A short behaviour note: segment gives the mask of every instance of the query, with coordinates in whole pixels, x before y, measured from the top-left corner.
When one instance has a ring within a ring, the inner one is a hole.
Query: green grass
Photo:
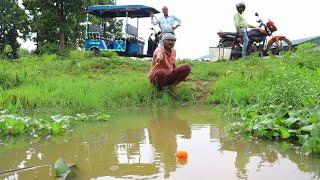
[[[115,57],[110,59],[106,58],[94,58],[82,52],[71,52],[70,57],[62,59],[55,55],[44,55],[40,57],[33,56],[26,58],[22,58],[15,62],[1,61],[0,82],[2,88],[0,90],[0,107],[15,112],[35,110],[44,108],[65,109],[69,109],[81,111],[98,110],[109,108],[132,107],[167,105],[181,104],[187,102],[196,103],[196,91],[192,90],[192,83],[189,82],[179,85],[175,94],[169,91],[158,92],[149,82],[147,78],[147,74],[150,66],[150,61],[146,61],[134,60],[126,58]]]
[[[310,52],[311,45],[307,44],[301,47],[294,53],[289,53],[281,57],[275,57],[268,59],[256,59],[248,61],[244,61],[237,70],[222,77],[211,86],[211,95],[207,100],[219,104],[224,104],[235,111],[227,111],[236,118],[236,122],[231,125],[230,129],[238,134],[246,134],[251,136],[272,139],[288,140],[297,144],[302,145],[302,149],[307,153],[320,153],[320,92],[320,52]]]
[[[16,116],[11,114],[7,114],[4,112],[0,112],[0,144],[8,136],[26,135],[35,137],[42,136],[61,134],[61,133],[66,132],[72,131],[72,127],[82,123],[93,122],[109,122],[110,115],[102,113],[94,113],[89,115],[83,113],[77,114],[74,116],[63,116],[59,115],[51,116],[51,118],[32,118],[28,117]]]
[[[188,103],[193,104],[203,103],[225,105],[226,112],[236,121],[228,128],[237,134],[246,134],[250,136],[272,139],[288,140],[301,145],[307,153],[320,153],[320,92],[320,51],[311,51],[313,44],[306,44],[299,47],[296,52],[291,52],[279,57],[262,58],[254,57],[244,60],[224,62],[201,62],[186,60],[178,61],[178,65],[188,63],[193,67],[188,81],[178,84],[176,93],[166,90],[159,92],[148,82],[147,75],[150,65],[150,61],[144,61],[114,56],[97,58],[83,52],[72,51],[68,57],[62,58],[56,55],[30,56],[25,56],[14,62],[4,60],[0,61],[0,108],[15,112],[33,111],[42,109],[71,110],[75,112],[86,112],[117,108],[161,106],[170,106]]]

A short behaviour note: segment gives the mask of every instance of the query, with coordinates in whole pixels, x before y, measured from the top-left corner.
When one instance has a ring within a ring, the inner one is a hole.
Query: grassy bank
[[[77,112],[99,111],[107,109],[127,107],[141,107],[205,103],[212,104],[224,104],[230,117],[237,120],[229,128],[237,134],[246,134],[251,136],[272,139],[284,139],[301,145],[306,152],[320,152],[320,110],[319,106],[320,100],[320,53],[310,51],[312,45],[306,44],[293,53],[286,54],[282,57],[260,58],[251,57],[251,59],[228,62],[202,62],[183,60],[177,64],[189,63],[192,67],[192,71],[188,81],[178,85],[176,93],[166,90],[160,93],[152,87],[147,79],[147,73],[150,65],[150,61],[135,60],[127,58],[113,57],[107,58],[103,57],[97,58],[83,52],[71,52],[69,56],[62,58],[55,55],[33,56],[25,56],[14,62],[1,60],[0,65],[0,108],[13,112],[32,111],[42,109],[70,109]]]
[[[50,117],[46,119],[36,119],[20,116],[26,112],[34,112],[50,110],[50,112],[57,114],[70,111],[75,113],[90,112],[99,112],[112,109],[156,106],[189,104],[196,104],[200,101],[205,101],[208,83],[202,83],[202,80],[207,81],[207,77],[216,76],[211,69],[199,63],[194,63],[194,66],[198,66],[190,78],[193,79],[178,86],[176,93],[166,90],[160,93],[152,87],[148,81],[147,76],[150,65],[150,61],[133,60],[128,58],[112,57],[108,58],[102,57],[91,57],[91,54],[83,52],[71,52],[70,56],[62,58],[55,55],[31,56],[25,56],[15,61],[0,60],[0,110],[5,110],[0,112],[0,136],[16,135],[23,134],[34,136],[34,135],[57,134],[71,129],[70,122],[70,118],[64,121],[56,121]],[[9,113],[19,114],[14,116]],[[71,118],[73,122],[77,118]]]
[[[111,58],[99,57],[101,58],[92,57],[88,54],[83,52],[71,52],[69,57],[62,58],[55,55],[46,55],[39,57],[34,56],[24,57],[14,62],[6,61],[0,61],[0,83],[2,88],[0,90],[0,108],[4,108],[12,112],[18,112],[50,108],[59,109],[69,109],[79,111],[96,111],[108,108],[135,107],[140,107],[166,105],[177,105],[186,103],[195,104],[201,102],[205,102],[209,94],[209,85],[230,70],[236,70],[238,65],[233,62],[224,62],[218,63],[189,61],[187,60],[179,61],[178,64],[190,63],[192,67],[192,71],[189,80],[178,85],[176,93],[167,90],[159,92],[148,82],[147,75],[150,65],[150,61],[135,60],[127,58],[115,57]]]
[[[40,57],[33,57],[23,58],[15,62],[2,61],[0,65],[1,71],[0,82],[2,86],[0,97],[0,106],[11,111],[35,110],[36,109],[47,108],[64,109],[66,108],[80,111],[99,110],[107,108],[114,108],[134,106],[160,105],[173,103],[170,93],[158,93],[148,82],[146,76],[149,66],[149,62],[115,58],[111,59],[101,58],[93,58],[84,53],[78,52],[73,52],[68,58],[62,59],[54,55],[47,55]],[[189,84],[187,83],[179,88],[175,98],[179,101],[191,101],[194,96]]]
[[[287,54],[280,58],[272,58],[268,60],[253,61],[239,64],[239,70],[230,72],[228,75],[222,77],[212,85],[211,95],[208,101],[226,104],[229,109],[230,115],[235,115],[234,118],[238,120],[231,125],[230,129],[236,133],[243,135],[246,134],[255,137],[260,137],[270,139],[288,140],[297,144],[302,145],[302,150],[307,153],[320,153],[320,56],[320,52],[311,51],[312,44],[305,44],[304,46],[300,46],[296,52]]]

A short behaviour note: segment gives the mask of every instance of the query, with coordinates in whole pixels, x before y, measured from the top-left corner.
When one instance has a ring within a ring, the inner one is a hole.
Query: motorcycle
[[[281,55],[283,52],[292,50],[293,48],[292,42],[284,36],[273,36],[273,33],[278,30],[274,23],[270,20],[265,24],[259,17],[258,13],[254,13],[258,18],[257,22],[259,23],[259,28],[254,28],[248,31],[249,42],[248,46],[247,53],[250,54],[257,52],[260,56],[271,55]],[[243,45],[243,38],[239,36],[237,32],[219,32],[217,33],[220,38],[218,47],[222,48],[227,47],[231,48],[231,55],[230,59],[236,59],[241,58],[241,54]],[[267,38],[271,36],[271,39]]]
[[[149,28],[154,31],[154,33],[151,33],[148,39],[148,45],[147,54],[152,57],[153,53],[158,46],[159,43],[161,38],[161,31],[156,32],[157,31],[153,28]]]

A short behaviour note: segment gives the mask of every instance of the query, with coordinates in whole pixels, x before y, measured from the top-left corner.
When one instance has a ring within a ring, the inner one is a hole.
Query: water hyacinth
[[[59,134],[64,132],[68,132],[72,131],[71,127],[76,125],[76,122],[80,121],[87,122],[99,122],[97,121],[105,122],[109,120],[110,116],[111,115],[100,113],[87,114],[83,113],[77,114],[74,116],[66,116],[59,114],[50,116],[50,119],[39,119],[27,117],[22,117],[12,114],[4,114],[7,112],[3,109],[0,116],[0,137],[20,135],[29,135],[33,137],[39,137],[39,135],[44,136]],[[1,139],[0,143],[3,143]]]
[[[67,121],[71,118],[73,117],[71,116],[63,116],[59,114],[57,115],[55,115],[51,116],[51,119],[56,122],[58,123],[62,121]]]
[[[239,108],[237,112],[241,121],[235,122],[231,124],[231,130],[237,134],[241,135],[246,134],[256,137],[271,139],[283,139],[291,141],[297,141],[298,144],[302,146],[302,150],[307,154],[312,153],[320,153],[320,106],[304,108],[297,110],[291,108],[287,108],[282,104],[278,106],[271,105],[268,107],[264,107],[254,106],[243,108]]]

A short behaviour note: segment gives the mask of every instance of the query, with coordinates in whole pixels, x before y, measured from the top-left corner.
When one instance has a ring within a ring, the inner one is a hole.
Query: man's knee
[[[181,69],[182,68],[183,75],[184,74],[189,75],[191,71],[191,66],[188,64],[184,64],[186,65],[182,65]]]
[[[159,71],[156,71],[153,75],[151,79],[151,83],[160,90],[165,86],[166,86],[167,75],[165,71],[161,70],[157,70]]]
[[[157,77],[157,79],[166,79],[167,75],[165,71],[163,70],[159,70],[154,73],[154,77]]]
[[[189,74],[191,71],[191,67],[188,63],[185,67],[185,71]]]

